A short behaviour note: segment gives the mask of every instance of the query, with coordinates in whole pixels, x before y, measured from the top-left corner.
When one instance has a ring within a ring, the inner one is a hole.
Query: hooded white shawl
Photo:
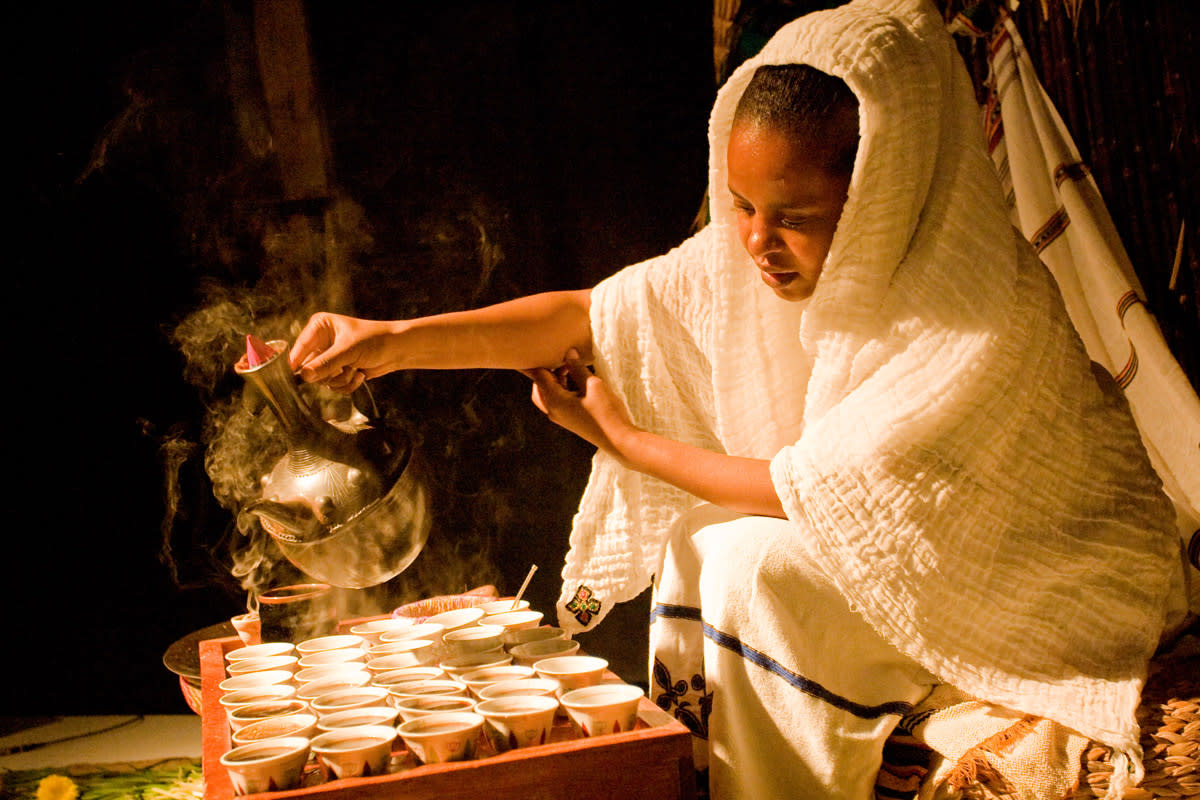
[[[1139,771],[1135,717],[1146,662],[1157,641],[1176,554],[1172,512],[1116,385],[1094,373],[1051,277],[1011,225],[982,137],[970,81],[937,11],[923,0],[866,0],[804,17],[785,27],[720,89],[709,124],[711,225],[671,253],[619,272],[593,290],[592,325],[598,372],[626,402],[636,423],[663,436],[733,455],[770,459],[772,477],[789,519],[804,532],[799,558],[811,559],[886,639],[943,680],[983,700],[1052,719],[1113,747]],[[859,99],[861,138],[847,201],[816,292],[806,304],[786,303],[765,287],[738,239],[726,175],[726,145],[737,100],[759,64],[808,63],[845,81]],[[671,525],[696,499],[659,481],[625,470],[601,451],[574,523],[559,610],[560,624],[576,630],[596,624],[614,603],[632,598],[650,584]]]

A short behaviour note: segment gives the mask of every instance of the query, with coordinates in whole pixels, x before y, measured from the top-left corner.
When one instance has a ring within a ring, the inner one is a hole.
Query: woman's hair
[[[756,70],[739,101],[734,116],[734,124],[749,123],[779,130],[812,149],[814,157],[833,173],[847,176],[852,172],[859,139],[857,98],[843,81],[806,64],[763,65]]]

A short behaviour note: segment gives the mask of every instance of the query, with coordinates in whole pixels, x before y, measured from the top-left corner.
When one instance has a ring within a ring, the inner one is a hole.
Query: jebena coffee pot
[[[389,580],[409,566],[423,548],[429,529],[426,489],[417,474],[412,443],[406,433],[380,424],[369,394],[355,396],[347,420],[324,420],[301,396],[287,358],[288,343],[281,341],[264,342],[248,335],[246,353],[233,368],[248,383],[248,391],[271,408],[283,429],[288,451],[261,480],[262,496],[243,510],[256,516],[288,560],[314,579],[345,588],[365,588]]]

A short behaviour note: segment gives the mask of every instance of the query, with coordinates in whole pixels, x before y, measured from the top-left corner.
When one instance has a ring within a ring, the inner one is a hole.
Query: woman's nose
[[[750,255],[756,257],[769,252],[775,244],[775,238],[774,229],[756,218],[751,224],[746,243],[746,247]]]

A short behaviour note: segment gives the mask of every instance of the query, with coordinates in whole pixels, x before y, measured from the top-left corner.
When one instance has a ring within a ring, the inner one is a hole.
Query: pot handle
[[[367,383],[363,382],[351,395],[351,401],[356,409],[363,413],[372,422],[379,419],[379,410],[372,393]]]

